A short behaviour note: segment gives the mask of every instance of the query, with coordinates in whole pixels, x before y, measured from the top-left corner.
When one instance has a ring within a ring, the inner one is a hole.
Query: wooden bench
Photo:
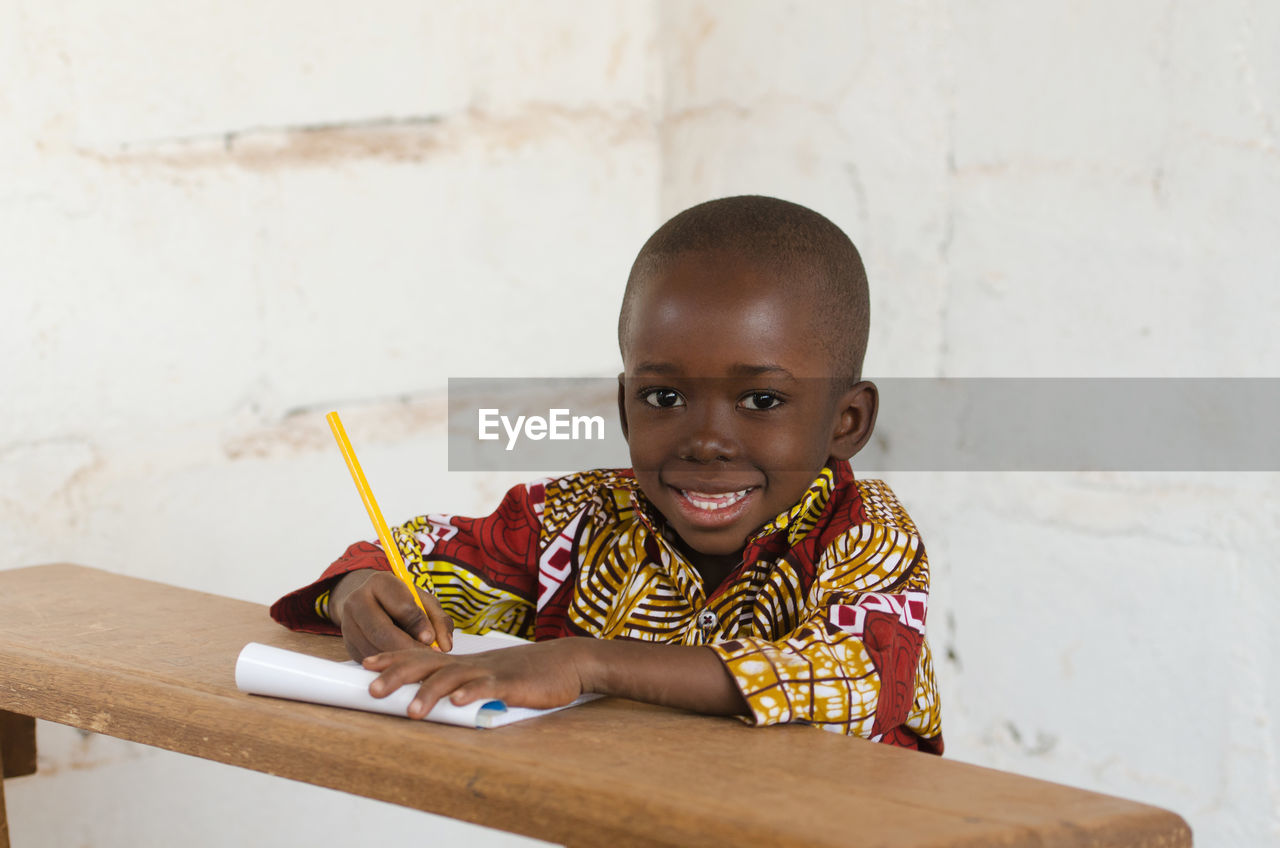
[[[705,717],[611,698],[501,729],[478,731],[240,694],[234,686],[234,660],[245,643],[255,641],[345,660],[340,639],[291,633],[270,621],[263,606],[71,565],[51,565],[0,572],[0,711],[0,754],[6,779],[35,771],[34,717],[570,845],[767,845],[844,846],[849,844],[1051,846],[1187,846],[1192,842],[1187,824],[1171,812],[1121,799],[802,727],[750,728],[733,719]],[[9,843],[0,787],[0,848]]]

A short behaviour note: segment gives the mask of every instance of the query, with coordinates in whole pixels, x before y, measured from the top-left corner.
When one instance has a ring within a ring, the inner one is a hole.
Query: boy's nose
[[[689,416],[689,426],[679,450],[681,459],[702,463],[709,463],[717,461],[730,461],[737,458],[740,452],[740,447],[723,418],[723,413],[711,408],[704,408]]]

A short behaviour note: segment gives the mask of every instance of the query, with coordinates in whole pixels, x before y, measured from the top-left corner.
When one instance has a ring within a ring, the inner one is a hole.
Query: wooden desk
[[[241,694],[234,686],[234,660],[246,641],[256,641],[336,659],[346,659],[338,639],[291,633],[269,620],[263,606],[69,565],[52,565],[0,572],[0,709],[570,845],[1043,846],[1188,846],[1191,832],[1178,816],[1159,808],[802,727],[750,728],[733,719],[709,718],[611,698],[493,731],[478,731]],[[0,757],[35,749],[29,721],[14,717],[1,724]],[[7,848],[3,812],[0,805],[0,848]]]

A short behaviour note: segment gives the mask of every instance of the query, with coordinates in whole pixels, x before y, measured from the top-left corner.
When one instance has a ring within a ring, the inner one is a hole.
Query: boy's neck
[[[675,534],[671,534],[678,549],[690,563],[701,577],[706,595],[710,596],[722,585],[730,574],[742,563],[742,551],[724,555],[707,554],[694,550]]]

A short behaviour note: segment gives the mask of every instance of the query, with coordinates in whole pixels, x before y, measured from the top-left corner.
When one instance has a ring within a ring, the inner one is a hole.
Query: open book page
[[[408,707],[418,689],[418,683],[406,685],[384,698],[374,698],[367,689],[378,674],[352,661],[337,662],[257,643],[250,643],[240,652],[235,669],[237,688],[248,693],[407,717]],[[427,715],[424,720],[468,727],[497,727],[574,706],[599,696],[587,694],[563,707],[548,709],[508,707],[500,700],[477,701],[464,706],[457,706],[443,698]],[[494,632],[478,635],[454,632],[452,654],[468,654],[528,643],[515,637]]]

